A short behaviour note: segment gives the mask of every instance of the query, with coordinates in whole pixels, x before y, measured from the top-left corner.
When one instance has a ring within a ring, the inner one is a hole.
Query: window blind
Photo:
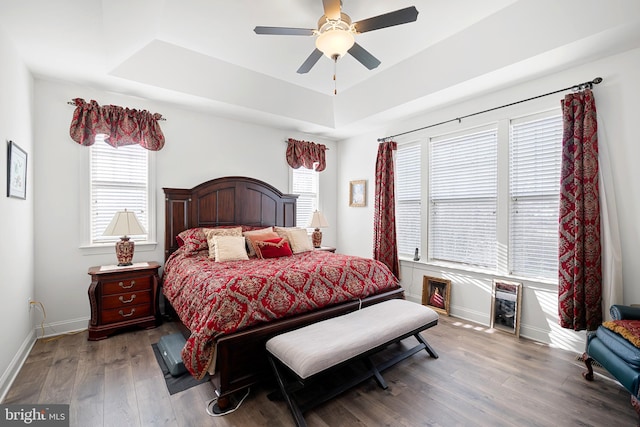
[[[445,139],[435,138],[431,140],[429,192],[430,196],[430,259],[461,263],[491,268],[497,267],[496,247],[497,237],[496,213],[497,207],[497,130],[494,128],[486,130]]]
[[[421,254],[421,171],[420,167],[421,159],[421,147],[418,143],[398,145],[396,152],[396,218],[397,240],[399,254],[414,256],[416,247]]]
[[[557,280],[558,262],[558,224],[562,135],[563,131],[562,118],[559,113],[550,117],[512,121],[510,132],[510,244],[510,269],[512,274],[530,277],[537,277]]]
[[[296,226],[306,228],[310,222],[313,212],[317,210],[318,202],[319,173],[312,169],[308,169],[304,167],[296,169],[292,169],[292,192],[299,195],[296,205]]]
[[[97,141],[90,148],[91,152],[90,157],[90,225],[91,243],[101,243],[117,241],[117,237],[101,236],[104,231],[117,211],[126,209],[134,212],[146,231],[149,232],[148,204],[148,151],[139,145],[121,146],[116,149],[102,141]],[[147,240],[148,234],[143,236],[130,236],[136,240]]]

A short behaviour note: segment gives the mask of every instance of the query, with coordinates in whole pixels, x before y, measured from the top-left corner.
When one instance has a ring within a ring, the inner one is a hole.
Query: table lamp
[[[313,214],[310,222],[308,226],[315,228],[312,234],[312,242],[314,247],[317,248],[321,247],[322,235],[320,228],[325,228],[329,226],[329,225],[322,213],[316,210]]]
[[[134,252],[134,242],[130,240],[130,235],[142,235],[147,233],[138,220],[134,212],[125,210],[116,212],[116,213],[104,232],[102,236],[121,236],[121,240],[117,242],[115,248],[118,261],[118,266],[127,266],[132,265],[132,260]]]

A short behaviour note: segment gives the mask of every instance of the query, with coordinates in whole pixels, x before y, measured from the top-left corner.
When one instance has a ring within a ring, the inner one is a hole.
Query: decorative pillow
[[[275,232],[281,237],[284,238],[288,238],[287,233],[290,230],[302,229],[298,227],[280,227],[276,226],[274,227],[273,227]]]
[[[252,243],[252,239],[257,238],[261,240],[265,240],[267,238],[273,238],[279,236],[273,231],[273,227],[264,228],[250,231],[245,231],[241,234],[245,235],[249,256],[255,256],[256,254]]]
[[[311,241],[308,235],[306,230],[301,228],[297,228],[295,229],[290,229],[286,231],[288,241],[290,242],[291,248],[294,254],[313,250],[313,246]]]
[[[257,240],[253,241],[254,248],[257,256],[261,259],[281,257],[286,256],[290,256],[293,254],[291,249],[286,239],[279,237],[275,238],[266,240]]]
[[[242,231],[241,227],[234,227],[232,228],[218,228],[206,229],[205,233],[208,244],[209,252],[209,258],[216,259],[215,254],[215,242],[212,237],[223,236],[231,236],[242,237]]]
[[[212,235],[211,239],[214,244],[214,253],[216,262],[221,262],[239,260],[248,260],[245,244],[245,238],[241,235],[237,236],[231,235]]]
[[[205,234],[206,228],[197,227],[185,230],[180,233],[176,236],[176,241],[179,247],[181,247],[185,253],[195,252],[201,250],[208,249],[207,237]]]

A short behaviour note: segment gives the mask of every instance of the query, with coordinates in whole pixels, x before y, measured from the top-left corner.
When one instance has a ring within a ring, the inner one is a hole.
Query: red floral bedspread
[[[287,257],[267,259],[251,259],[242,261],[214,262],[207,257],[207,250],[199,254],[186,256],[179,249],[166,261],[163,277],[163,292],[191,334],[182,352],[182,357],[186,367],[195,378],[203,377],[214,355],[216,337],[243,329],[258,324],[306,312],[347,301],[365,297],[398,287],[398,282],[385,265],[374,260],[319,251],[310,251]]]

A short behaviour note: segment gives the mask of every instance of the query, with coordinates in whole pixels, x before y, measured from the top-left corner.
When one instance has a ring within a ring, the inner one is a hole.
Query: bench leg
[[[437,353],[435,351],[419,333],[418,333],[414,335],[418,341],[424,345],[426,350],[431,357],[436,359],[439,357]]]
[[[371,371],[377,383],[382,389],[387,390],[388,386],[386,382],[382,376],[380,372],[373,362],[371,361],[370,357],[366,357],[365,362],[367,366]]]
[[[269,354],[268,359],[270,363],[281,391],[291,411],[297,426],[300,427],[306,427],[307,425],[302,412],[296,403],[293,398],[289,393],[283,377],[282,376],[273,358]]]

